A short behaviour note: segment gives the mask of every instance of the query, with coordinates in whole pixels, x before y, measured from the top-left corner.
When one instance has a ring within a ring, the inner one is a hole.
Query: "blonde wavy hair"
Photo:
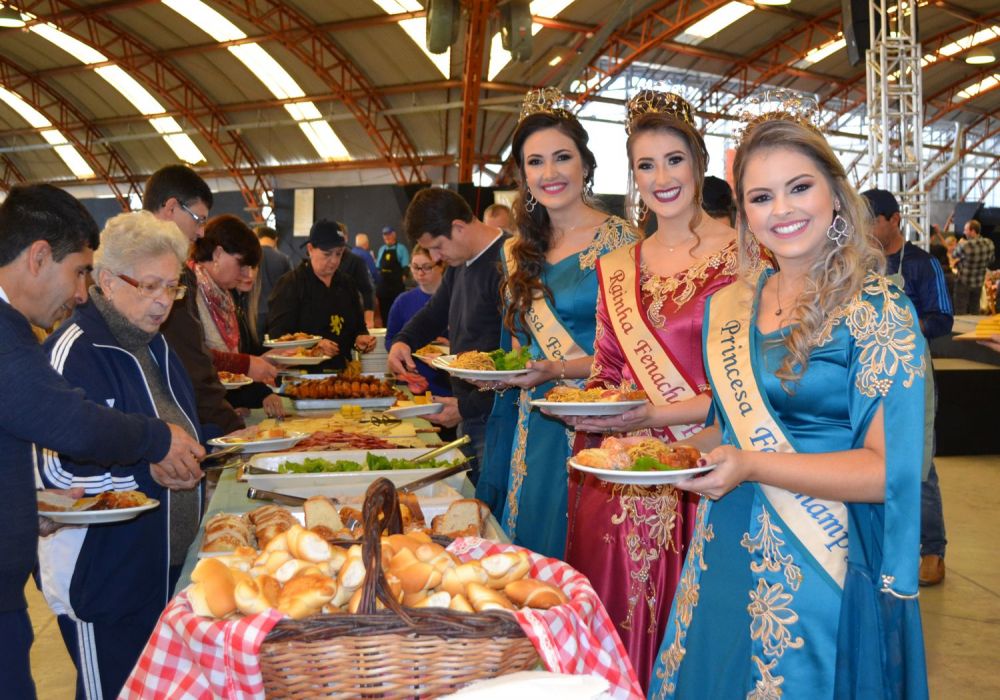
[[[790,316],[799,320],[784,338],[787,355],[776,373],[786,392],[791,393],[791,387],[806,371],[811,350],[820,344],[828,320],[862,289],[865,277],[872,272],[885,273],[885,258],[874,236],[870,211],[865,202],[848,181],[844,168],[823,136],[812,128],[794,121],[772,120],[755,125],[744,135],[735,155],[733,167],[739,216],[740,271],[745,281],[752,284],[760,270],[759,245],[748,224],[745,199],[745,173],[747,164],[756,153],[770,149],[792,149],[812,160],[829,185],[836,201],[840,203],[839,215],[846,220],[850,228],[843,246],[824,236],[822,251],[808,273],[806,287],[792,305]]]

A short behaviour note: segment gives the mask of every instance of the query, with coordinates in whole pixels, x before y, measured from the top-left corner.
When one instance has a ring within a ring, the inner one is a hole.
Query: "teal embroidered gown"
[[[486,465],[476,489],[479,497],[493,483],[493,493],[502,495],[490,504],[496,514],[501,509],[500,524],[513,542],[544,555],[562,559],[565,551],[567,516],[567,461],[572,452],[574,432],[560,421],[531,408],[530,401],[541,397],[556,384],[549,382],[525,391],[509,390],[497,396],[488,427]],[[596,230],[592,244],[581,252],[545,266],[541,280],[552,292],[554,312],[579,347],[589,354],[593,353],[599,280],[596,273],[597,257],[637,240],[633,228],[619,217],[610,217]],[[530,344],[533,358],[544,358],[545,354],[533,335],[518,334],[521,345]],[[510,343],[509,335],[505,332],[501,343]]]
[[[868,427],[880,405],[884,409],[887,496],[884,504],[848,503],[847,571],[843,589],[819,566],[766,501],[757,484],[744,483],[716,502],[703,500],[650,686],[650,698],[926,698],[927,691],[918,601],[872,590],[881,573],[892,571],[891,589],[911,595],[917,592],[919,487],[922,466],[925,347],[912,306],[900,290],[881,277],[869,276],[864,289],[833,322],[826,342],[812,351],[807,369],[790,396],[774,375],[786,353],[779,332],[765,335],[753,328],[751,355],[757,385],[798,453],[819,453],[861,448]],[[724,444],[738,444],[717,400],[709,417],[722,427]],[[725,378],[712,376],[713,389],[724,390]],[[824,507],[817,504],[810,512],[818,520]]]

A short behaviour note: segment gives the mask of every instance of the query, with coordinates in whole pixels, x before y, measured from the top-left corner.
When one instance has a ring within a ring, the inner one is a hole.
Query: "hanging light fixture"
[[[990,49],[984,46],[980,46],[973,49],[966,54],[965,61],[967,63],[976,65],[993,63],[996,59],[995,56]]]
[[[7,5],[0,4],[0,27],[16,28],[25,27],[25,22],[18,11]]]

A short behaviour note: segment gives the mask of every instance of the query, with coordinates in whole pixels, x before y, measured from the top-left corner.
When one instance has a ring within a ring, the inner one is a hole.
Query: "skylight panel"
[[[278,99],[291,99],[305,97],[306,93],[280,63],[257,42],[249,42],[227,47],[228,51],[236,58]],[[346,159],[351,157],[345,146],[312,102],[304,102],[285,106],[286,111],[298,122],[298,126],[323,160]],[[162,0],[165,5],[196,26],[217,41],[222,42],[246,39],[247,35],[228,19],[200,0]]]
[[[944,46],[938,51],[938,55],[951,56],[998,37],[1000,37],[1000,28],[994,27],[983,29],[961,38]]]
[[[533,16],[537,16],[549,18],[554,18],[567,7],[576,0],[533,0],[530,3],[530,11]]]
[[[1000,84],[1000,73],[996,73],[980,81],[969,86],[958,92],[958,97],[967,100],[983,92],[993,89]]]
[[[51,128],[52,124],[45,116],[22,99],[19,95],[0,86],[0,99],[33,127],[43,129],[40,134],[54,149],[59,156],[75,176],[81,179],[93,178],[95,173],[75,147],[71,145],[59,130]]]
[[[842,36],[827,42],[807,52],[805,56],[794,64],[795,67],[804,69],[825,59],[846,47],[846,41]]]
[[[128,73],[117,65],[105,65],[94,68],[95,72],[124,97],[143,115],[161,114],[166,111],[162,104],[144,87]],[[99,51],[66,34],[52,24],[36,23],[29,27],[30,31],[52,43],[86,65],[110,63],[110,59]],[[163,136],[165,141],[177,157],[186,163],[193,164],[205,161],[205,157],[190,138],[184,134],[175,120],[151,119],[150,124]],[[27,19],[37,19],[32,15],[24,14]]]
[[[697,44],[717,34],[754,10],[754,6],[734,1],[727,4],[714,11],[704,18],[690,26],[680,35],[676,39],[679,43]]]

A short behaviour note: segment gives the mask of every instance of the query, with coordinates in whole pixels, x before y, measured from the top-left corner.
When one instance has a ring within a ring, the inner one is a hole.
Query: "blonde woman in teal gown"
[[[581,381],[589,375],[592,361],[598,288],[596,262],[600,255],[637,240],[631,225],[592,206],[590,191],[597,162],[587,145],[588,135],[576,118],[559,106],[561,95],[553,89],[529,92],[512,144],[512,155],[519,171],[520,196],[513,210],[518,233],[502,251],[506,274],[500,294],[504,301],[504,344],[512,338],[517,345],[531,347],[530,373],[509,383],[519,391],[508,391],[497,398],[488,431],[486,463],[476,494],[503,494],[490,504],[513,542],[545,555],[562,559],[565,548],[567,513],[567,463],[575,433],[559,420],[531,408],[530,401],[541,397],[559,381]]]
[[[825,139],[793,110],[752,123],[745,130],[734,163],[742,251],[753,251],[757,240],[772,253],[779,271],[762,271],[744,257],[741,280],[711,297],[704,322],[705,361],[713,393],[712,426],[693,438],[715,470],[677,485],[704,495],[653,676],[649,697],[704,698],[925,698],[927,691],[917,593],[919,491],[923,453],[924,382],[928,360],[914,310],[904,293],[881,274],[885,263],[874,244],[866,211]]]

